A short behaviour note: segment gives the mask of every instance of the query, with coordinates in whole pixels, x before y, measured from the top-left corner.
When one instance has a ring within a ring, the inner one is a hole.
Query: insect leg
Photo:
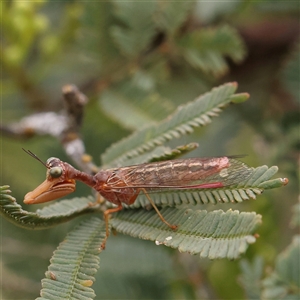
[[[141,189],[144,193],[147,198],[157,213],[161,220],[163,222],[169,227],[174,230],[175,230],[179,227],[176,225],[172,225],[166,221],[164,217],[162,215],[153,201],[150,197],[147,192],[144,188],[141,188]]]
[[[108,238],[110,233],[109,232],[109,219],[111,214],[119,211],[123,209],[123,207],[121,203],[117,206],[119,207],[109,209],[104,212],[104,218],[106,226],[106,235],[104,240],[101,245],[101,247],[104,251],[106,244],[107,238]]]

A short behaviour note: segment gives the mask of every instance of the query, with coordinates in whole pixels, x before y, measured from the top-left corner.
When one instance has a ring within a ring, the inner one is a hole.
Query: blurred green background
[[[192,156],[204,156],[246,154],[244,161],[254,167],[265,164],[279,166],[279,177],[289,177],[289,185],[281,189],[268,191],[256,200],[237,206],[222,205],[223,210],[230,208],[260,213],[263,217],[263,223],[259,230],[260,239],[247,250],[246,257],[262,256],[271,268],[276,255],[289,244],[295,231],[290,228],[291,208],[297,202],[299,182],[299,16],[299,2],[272,1],[166,2],[157,0],[134,2],[121,1],[89,2],[74,1],[2,2],[1,61],[2,68],[1,85],[1,127],[5,126],[33,113],[43,111],[59,112],[62,108],[61,87],[73,82],[89,97],[81,133],[88,153],[92,155],[97,164],[101,165],[100,156],[108,146],[137,129],[163,119],[180,105],[225,82],[238,81],[238,92],[248,92],[251,97],[246,103],[228,107],[212,124],[188,136],[172,142],[172,147],[193,141],[201,144]],[[244,299],[244,292],[238,281],[239,269],[238,262],[205,260],[118,234],[109,238],[106,250],[101,255],[100,269],[94,286],[98,299]],[[1,299],[33,299],[39,295],[40,285],[53,251],[80,219],[46,231],[28,231],[18,228],[1,218]],[[35,136],[31,138],[18,138],[1,133],[1,185],[8,184],[20,204],[25,194],[37,186],[45,177],[45,170],[22,151],[22,146],[37,154],[43,161],[52,156],[69,161],[59,141],[49,136]],[[76,195],[83,196],[92,192],[80,184]],[[26,210],[36,210],[37,206],[27,206]]]

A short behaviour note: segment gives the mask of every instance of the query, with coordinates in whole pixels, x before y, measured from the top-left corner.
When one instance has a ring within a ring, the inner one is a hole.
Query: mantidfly
[[[102,197],[118,206],[107,209],[104,213],[104,218],[106,225],[106,236],[101,246],[105,248],[106,241],[109,235],[109,219],[110,215],[123,209],[123,203],[129,205],[133,204],[141,192],[143,192],[157,213],[162,222],[173,230],[177,230],[177,225],[170,224],[162,215],[148,193],[156,193],[164,191],[173,192],[202,189],[213,189],[234,186],[243,181],[251,174],[251,169],[247,165],[233,157],[189,158],[142,164],[125,167],[101,170],[94,175],[91,175],[76,169],[68,163],[64,162],[57,158],[51,157],[45,163],[29,150],[22,149],[27,153],[34,158],[42,163],[47,169],[46,180],[35,189],[24,196],[24,203],[29,204],[33,204],[46,202],[54,200],[69,194],[75,191],[76,179],[95,189]]]

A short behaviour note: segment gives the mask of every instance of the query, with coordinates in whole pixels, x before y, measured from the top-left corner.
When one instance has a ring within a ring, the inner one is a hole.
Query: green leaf
[[[237,87],[237,83],[228,83],[213,89],[211,91],[199,97],[192,102],[186,104],[178,108],[173,115],[159,123],[145,128],[132,134],[132,135],[109,147],[101,157],[105,167],[110,167],[126,165],[127,159],[139,156],[145,152],[149,151],[158,146],[160,146],[165,142],[189,133],[193,132],[194,128],[206,125],[210,123],[212,118],[218,115],[224,107],[230,103],[233,97],[237,97],[234,93]],[[245,93],[244,100],[245,100],[249,97]]]
[[[291,222],[291,226],[294,227],[300,227],[300,203],[298,203],[294,205],[292,209],[293,211],[292,219]]]
[[[71,200],[62,200],[51,205],[47,206],[42,209],[38,209],[35,213],[24,210],[22,208],[10,194],[9,186],[2,186],[0,189],[0,211],[3,216],[16,225],[28,229],[45,229],[70,220],[80,215],[94,212],[99,208],[90,204],[94,202],[93,197],[75,198]]]
[[[160,146],[155,148],[151,151],[145,153],[135,158],[125,160],[127,165],[131,165],[138,164],[146,162],[153,162],[164,161],[178,158],[183,155],[192,151],[198,147],[198,143],[189,143],[189,144],[176,147],[176,148],[172,149],[169,147],[164,146]]]
[[[263,288],[262,299],[299,299],[300,295],[300,266],[299,262],[300,244],[300,236],[298,235],[294,237],[292,242],[278,257],[276,263],[275,271],[268,277],[263,281]]]
[[[145,70],[139,69],[137,69],[134,73],[132,77],[131,83],[136,87],[144,91],[151,91],[155,90],[155,79],[153,75]],[[156,96],[161,98],[159,94]],[[159,104],[159,103],[160,102],[156,103]],[[152,103],[151,106],[153,105]]]
[[[300,292],[300,266],[299,262],[300,244],[300,235],[296,235],[293,239],[292,244],[288,246],[286,250],[281,253],[278,257],[276,262],[276,266],[275,270],[281,278],[293,288],[298,289],[298,292]]]
[[[116,44],[124,54],[130,57],[133,57],[140,54],[144,49],[145,51],[156,33],[155,28],[155,24],[153,23],[152,16],[156,8],[156,2],[152,1],[139,3],[127,1],[113,1],[115,8],[115,14],[122,22],[126,26],[112,26],[110,32],[112,37]]]
[[[186,20],[190,12],[195,5],[194,1],[174,1],[170,2],[166,1],[159,1],[159,10],[154,17],[154,20],[160,29],[168,35],[173,35],[183,24]]]
[[[102,110],[109,116],[124,127],[131,130],[135,129],[136,130],[154,123],[161,120],[170,114],[175,109],[173,104],[156,93],[151,92],[151,93],[143,91],[135,87],[130,86],[130,89],[125,90],[121,87],[113,90],[106,90],[102,92],[99,101]],[[124,116],[130,116],[130,118],[124,118]]]
[[[250,94],[246,93],[238,93],[240,94],[235,94],[231,96],[231,103],[232,103],[236,104],[241,103],[248,99],[250,96]]]
[[[115,214],[111,220],[111,225],[119,232],[143,239],[154,241],[158,245],[162,244],[177,249],[181,252],[188,252],[192,254],[200,254],[201,257],[207,257],[211,259],[224,258],[234,259],[238,257],[247,250],[248,244],[255,243],[255,238],[252,234],[261,222],[261,216],[254,213],[247,213],[229,210],[225,212],[218,210],[211,212],[200,210],[164,208],[160,211],[169,223],[177,225],[178,229],[174,231],[169,228],[162,222],[157,214],[154,210],[148,211],[142,209],[138,210],[124,210]]]
[[[149,162],[153,162],[164,161],[168,160],[175,159],[198,148],[199,145],[196,143],[190,143],[188,144],[176,147],[175,149],[170,149],[169,151],[165,151],[163,154],[154,156],[149,160],[146,161]],[[158,148],[157,146],[156,150]]]
[[[114,92],[107,90],[101,94],[101,107],[107,115],[116,121],[120,123],[126,128],[131,129],[136,129],[143,124],[150,124],[156,121],[149,117],[149,115],[144,110],[135,105],[128,99],[124,98],[124,95]],[[124,118],[124,116],[130,116],[130,118]]]
[[[299,71],[300,59],[300,43],[298,43],[293,51],[290,56],[282,72],[282,76],[281,76],[289,92],[291,93],[299,105],[300,101],[299,90],[300,75]]]
[[[182,47],[182,55],[191,66],[207,73],[211,73],[216,76],[220,76],[228,71],[228,64],[225,57],[231,58],[234,62],[238,63],[244,58],[246,53],[244,44],[236,30],[226,25],[222,27],[197,30],[187,35],[179,42]]]
[[[136,4],[138,3],[133,3],[128,1],[124,1],[112,0],[112,2],[114,6],[114,13],[122,22],[126,24],[130,27],[137,27],[139,24],[141,27],[146,18],[147,20],[145,21],[149,22],[149,18],[151,18],[151,14],[157,9],[157,5],[155,1],[147,2],[149,1],[139,3],[139,5]],[[132,17],[135,16],[135,18]]]
[[[263,271],[264,263],[262,257],[256,256],[258,257],[255,257],[252,263],[245,259],[241,260],[240,264],[240,268],[242,272],[241,277],[240,275],[239,281],[242,285],[245,291],[247,299],[260,299],[261,291],[261,279],[263,275]]]
[[[46,274],[46,278],[42,279],[42,284],[41,297],[38,297],[37,300],[54,299],[94,299],[96,295],[91,287],[95,280],[94,276],[99,268],[99,253],[102,251],[100,246],[105,237],[105,223],[99,218],[94,217],[83,221],[72,231],[68,234],[66,238],[58,247],[55,251],[50,261],[51,263]]]

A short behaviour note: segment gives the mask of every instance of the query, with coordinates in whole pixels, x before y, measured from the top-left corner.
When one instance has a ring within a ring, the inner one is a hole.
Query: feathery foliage
[[[282,75],[283,81],[286,86],[287,87],[289,92],[291,93],[295,100],[298,104],[300,103],[299,88],[300,75],[299,75],[300,53],[300,42],[298,42],[295,46],[282,71]]]
[[[212,73],[216,76],[219,76],[225,73],[228,69],[227,63],[225,57],[229,57],[236,62],[241,61],[245,55],[245,50],[237,32],[228,26],[224,26],[214,29],[210,28],[193,32],[185,36],[180,42],[182,49],[182,54],[189,64],[195,68],[202,70],[203,72]],[[236,49],[236,51],[232,51],[232,49]]]
[[[292,243],[282,252],[277,257],[274,271],[269,274],[263,279],[263,270],[264,264],[261,257],[256,257],[252,263],[244,260],[240,263],[242,274],[240,281],[244,288],[248,299],[261,299],[265,300],[270,299],[290,299],[294,300],[299,299],[300,293],[300,271],[299,264],[300,242],[300,238],[297,234],[293,239]]]
[[[276,257],[275,266],[273,272],[266,277],[262,282],[262,288],[261,299],[299,299],[300,295],[300,266],[299,262],[300,244],[300,234],[295,234],[291,243]],[[300,214],[294,209],[294,214],[292,220]],[[299,223],[297,226],[299,227]]]
[[[244,259],[243,258],[240,262],[241,276],[240,275],[239,281],[242,285],[245,291],[245,292],[247,299],[260,299],[261,291],[261,282],[260,282],[263,275],[263,261],[262,257],[255,257],[255,258],[251,264],[248,260]]]
[[[143,239],[147,239],[177,249],[181,252],[187,252],[212,259],[222,258],[235,259],[245,252],[249,244],[256,242],[254,234],[261,221],[261,216],[254,213],[241,213],[229,210],[225,212],[218,210],[211,212],[185,208],[186,205],[191,205],[241,202],[246,200],[253,199],[265,189],[279,187],[287,183],[286,179],[270,179],[279,168],[263,166],[253,169],[234,158],[230,158],[230,166],[227,170],[226,176],[220,174],[225,185],[221,188],[215,188],[176,190],[163,191],[155,194],[150,194],[157,206],[162,207],[161,212],[168,222],[179,226],[175,232],[162,223],[155,211],[147,211],[141,207],[149,207],[148,199],[141,193],[130,209],[126,209],[114,215],[110,222],[112,228],[119,232]],[[189,103],[182,106],[168,118],[159,123],[140,130],[118,143],[109,148],[102,158],[104,162],[111,166],[144,161],[156,161],[177,157],[196,148],[197,144],[193,143],[173,149],[163,146],[165,142],[179,136],[192,132],[196,127],[205,125],[211,122],[211,118],[217,116],[220,111],[231,102],[237,103],[248,99],[248,94],[234,94],[237,86],[234,82],[219,87]],[[90,264],[89,256],[95,249],[99,250],[100,242],[105,236],[105,223],[98,219],[92,218],[70,233],[51,259],[51,264],[42,285],[41,299],[59,298],[70,299],[77,297],[91,300],[95,295],[93,291],[89,286],[93,281],[92,277],[84,278],[83,274],[90,276],[95,274],[97,268],[95,258]],[[69,200],[64,200],[32,213],[23,210],[9,194],[8,186],[4,186],[1,191],[0,204],[2,214],[15,223],[26,228],[45,228],[59,224],[86,213],[99,213],[99,205],[92,204],[92,198],[76,198]],[[213,177],[212,182],[219,180]],[[87,254],[88,260],[83,260]],[[94,248],[90,248],[91,243]],[[70,251],[69,255],[65,254]]]
[[[244,101],[248,98],[249,94],[234,94],[237,88],[237,83],[228,83],[214,89],[210,92],[199,97],[193,101],[178,108],[175,113],[161,122],[137,131],[127,138],[122,140],[108,148],[105,153],[101,156],[103,164],[107,167],[126,165],[128,157],[130,159],[151,150],[157,146],[159,146],[168,141],[186,134],[193,132],[196,127],[204,126],[210,123],[212,118],[218,115],[225,106],[232,102],[240,102]]]
[[[188,252],[192,254],[200,254],[201,257],[207,257],[211,259],[224,258],[235,259],[247,249],[248,244],[254,243],[255,239],[252,234],[261,222],[261,216],[254,213],[242,213],[230,210],[226,212],[219,210],[208,212],[204,210],[178,209],[165,208],[160,211],[168,220],[172,224],[176,224],[179,228],[175,231],[166,230],[166,225],[162,223],[155,211],[148,212],[142,209],[137,211],[127,210],[119,212],[112,220],[112,227],[121,232],[139,238],[154,241],[157,245],[162,244],[177,249],[181,252]]]
[[[143,154],[142,154],[137,157],[133,157],[132,159],[126,159],[127,165],[132,165],[141,163],[146,162],[155,162],[169,160],[178,158],[194,150],[198,147],[198,143],[189,143],[189,144],[176,147],[176,148],[172,149],[169,147],[165,146],[161,146],[155,147],[152,151],[148,151]]]
[[[291,226],[294,227],[300,227],[300,203],[298,203],[293,206],[293,216],[291,222]]]
[[[246,260],[242,260],[240,263],[241,273],[240,282],[244,289],[248,299],[261,299],[265,300],[270,299],[299,299],[300,293],[300,266],[299,262],[300,244],[300,238],[299,234],[295,234],[290,245],[277,256],[274,269],[272,272],[268,272],[267,276],[263,277],[264,262],[262,257],[256,256],[251,264]],[[292,218],[292,224],[299,227],[299,224],[294,223],[295,218],[299,217],[299,213],[295,206]]]
[[[100,104],[103,111],[117,122],[121,123],[123,127],[130,129],[137,130],[146,125],[148,126],[156,122],[169,115],[174,110],[174,106],[171,101],[163,98],[157,93],[152,91],[146,93],[136,89],[133,84],[130,90],[123,90],[119,91],[115,89],[114,91],[107,90],[102,93],[100,99]],[[146,85],[152,86],[151,79],[141,72],[138,72],[135,76],[139,81],[138,85],[143,85],[146,90]],[[130,118],[123,118],[124,115],[130,115]]]
[[[132,2],[127,2],[113,1],[115,10],[115,14],[122,22],[126,26],[113,26],[111,29],[111,35],[116,44],[125,56],[133,57],[139,54],[143,51],[147,49],[148,44],[150,43],[153,38],[155,34],[155,26],[152,20],[152,16],[156,8],[156,2],[153,1],[149,2],[145,2],[143,6],[136,5]]]
[[[46,274],[46,278],[42,279],[42,284],[41,297],[38,297],[37,300],[60,299],[94,299],[95,295],[94,291],[91,287],[95,280],[94,276],[99,268],[99,254],[101,251],[100,245],[105,237],[105,223],[99,218],[95,217],[85,220],[81,223],[67,235],[65,239],[54,252],[50,261],[51,263]]]
[[[291,184],[277,193],[266,193],[260,198],[265,201],[247,201],[256,198],[265,190],[284,186],[288,180],[274,177],[278,169],[274,166],[243,167],[238,170],[238,180],[222,188],[148,193],[165,218],[180,227],[174,232],[160,221],[154,210],[148,211],[149,203],[142,191],[134,204],[111,216],[110,223],[112,229],[137,238],[124,247],[122,236],[110,239],[105,252],[101,254],[99,248],[105,234],[102,212],[112,203],[95,203],[95,197],[75,197],[49,204],[34,212],[25,211],[10,194],[8,185],[0,188],[0,213],[14,224],[29,229],[45,229],[79,217],[83,220],[64,240],[64,225],[46,235],[38,231],[25,233],[7,223],[3,222],[0,268],[4,265],[1,283],[4,298],[35,298],[38,292],[40,275],[53,248],[63,240],[53,257],[42,286],[41,299],[69,299],[117,298],[147,299],[166,298],[201,299],[222,297],[243,298],[236,286],[236,263],[228,260],[199,261],[199,257],[234,259],[241,256],[255,239],[261,216],[253,212],[242,212],[227,210],[231,203],[242,210],[259,211],[265,221],[258,231],[260,237],[246,254],[251,256],[257,251],[270,264],[282,242],[279,233],[286,224],[289,202],[284,197],[292,201],[295,173],[295,158],[299,149],[297,100],[299,95],[298,48],[290,56],[285,53],[294,43],[296,30],[290,17],[295,15],[296,5],[291,4],[291,13],[281,9],[274,16],[274,2],[250,3],[187,1],[59,1],[55,3],[48,1],[13,1],[3,2],[3,28],[0,60],[3,67],[3,122],[0,129],[4,134],[1,167],[3,182],[15,186],[13,195],[20,199],[39,179],[39,170],[18,155],[21,147],[29,148],[41,157],[55,156],[68,160],[73,158],[68,150],[74,150],[75,142],[67,149],[61,134],[62,128],[48,116],[53,115],[56,121],[67,112],[57,113],[62,107],[58,94],[63,82],[74,82],[91,100],[85,108],[86,121],[78,133],[79,140],[96,161],[102,152],[102,168],[106,168],[176,159],[198,147],[192,141],[201,142],[201,148],[193,156],[247,153],[251,165],[278,165],[282,173],[288,174]],[[273,273],[261,284],[263,261],[255,260],[244,268],[244,285],[248,298],[299,299],[299,271],[296,267],[299,242],[296,237],[284,253],[279,256]],[[238,79],[241,87],[253,95],[250,102],[233,108],[220,119],[215,118],[228,104],[246,101],[248,93],[236,94],[236,83],[229,83],[210,90],[214,86]],[[159,272],[152,271],[162,262],[151,254],[153,250],[169,256],[176,270],[159,266]],[[203,139],[184,136],[216,120],[204,133]],[[149,240],[179,250],[170,252],[149,242],[142,243],[138,238]],[[106,279],[93,284],[99,265],[99,252],[102,259],[99,275]],[[26,125],[20,121],[30,110],[33,114],[28,116],[35,126]],[[58,148],[56,138],[62,143],[68,158],[64,157]],[[142,256],[151,267],[152,273],[139,261]],[[225,212],[214,210],[211,204],[226,207]],[[80,195],[90,194],[78,184],[77,191]],[[196,257],[180,255],[179,251],[193,253]],[[10,144],[10,138],[26,138]],[[28,138],[39,135],[37,131],[48,138]],[[114,293],[103,294],[105,288]],[[44,113],[34,118],[34,112]],[[154,285],[159,280],[161,290]],[[299,223],[295,214],[293,224]],[[242,68],[236,66],[245,60]],[[178,144],[174,139],[183,138]],[[138,265],[135,271],[131,265]],[[106,261],[109,271],[105,271]]]

